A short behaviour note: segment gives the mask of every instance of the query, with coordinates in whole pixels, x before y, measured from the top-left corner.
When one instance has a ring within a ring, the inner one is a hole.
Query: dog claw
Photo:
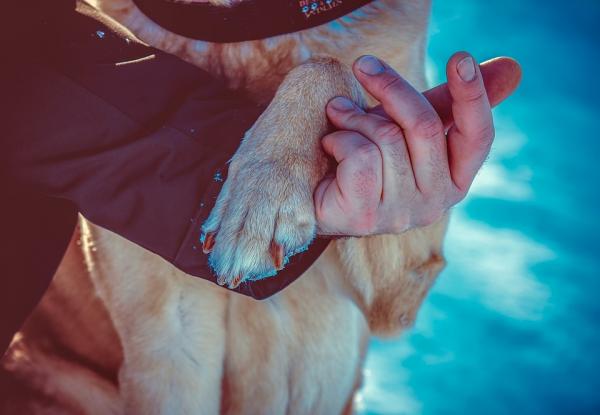
[[[214,232],[209,232],[211,233],[207,233],[202,246],[202,249],[205,254],[207,254],[211,252],[213,248],[215,241],[215,236]]]
[[[221,286],[225,285],[227,281],[227,278],[224,276],[218,276],[217,279],[217,284]]]
[[[229,286],[230,289],[234,289],[238,287],[240,284],[242,280],[242,275],[238,275],[229,285]]]
[[[275,267],[278,271],[282,269],[283,268],[284,256],[283,246],[275,242],[271,242],[270,249],[270,254],[273,261]]]

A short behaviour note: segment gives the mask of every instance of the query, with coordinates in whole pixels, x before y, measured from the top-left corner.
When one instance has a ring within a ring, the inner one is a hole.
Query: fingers
[[[452,99],[452,112],[454,120],[454,124],[448,132],[448,146],[450,170],[454,183],[462,194],[466,193],[475,176],[488,154],[494,137],[494,130],[491,110],[481,72],[478,66],[470,55],[464,52],[459,52],[452,56],[447,65],[448,88]]]
[[[347,131],[337,131],[322,138],[322,144],[324,151],[335,159],[339,163],[355,155],[354,152],[367,153],[377,151],[377,148],[374,143],[361,134]]]
[[[344,199],[352,202],[347,206],[363,207],[372,205],[373,201],[380,202],[382,187],[382,159],[380,150],[374,143],[359,133],[348,131],[337,131],[323,138],[322,143],[326,152],[334,157],[339,163],[336,170],[336,181],[340,191],[340,196]]]
[[[366,137],[376,144],[380,151],[383,159],[383,190],[382,201],[385,205],[389,199],[393,200],[399,193],[415,187],[415,182],[407,148],[401,128],[395,123],[386,118],[373,114],[366,113],[350,100],[344,97],[337,97],[330,101],[327,107],[327,115],[334,126],[341,130],[355,131]]]
[[[338,229],[354,228],[358,234],[367,234],[371,233],[375,224],[376,214],[381,199],[382,191],[383,164],[380,150],[374,143],[359,133],[351,131],[337,131],[324,137],[322,143],[324,150],[338,161],[335,177],[327,177],[319,185],[314,194],[317,219],[319,223],[330,223],[330,229],[320,229],[319,233],[338,233]],[[345,222],[347,218],[360,218],[351,226]]]
[[[423,95],[418,92],[406,81],[392,69],[373,56],[363,56],[355,62],[353,69],[355,75],[358,80],[368,92],[381,102],[384,111],[403,129],[417,186],[422,192],[435,191],[449,178],[448,163],[446,155],[446,139],[443,125],[435,110]]]
[[[490,104],[493,107],[500,103],[513,93],[520,83],[522,72],[519,63],[513,59],[508,57],[497,57],[480,64],[480,69],[484,82]],[[441,120],[446,130],[450,128],[454,122],[452,112],[452,99],[447,83],[443,83],[422,93],[427,100],[431,103]],[[368,110],[369,112],[383,116],[388,116],[380,104]]]
[[[327,113],[331,123],[340,130],[323,138],[323,148],[339,162],[335,176],[328,176],[318,185],[314,195],[319,231],[326,234],[364,235],[378,233],[401,232],[414,226],[423,226],[431,223],[465,195],[475,175],[488,154],[494,135],[491,107],[507,97],[516,87],[520,78],[520,66],[510,58],[497,58],[480,66],[465,52],[454,55],[447,64],[448,82],[421,95],[387,65],[372,57],[363,57],[353,65],[355,76],[367,91],[383,104],[365,112],[347,99],[340,97],[328,102]],[[385,204],[387,197],[395,191],[397,196],[389,199],[397,203]],[[407,178],[412,179],[412,187],[401,183]]]
[[[506,57],[498,57],[480,64],[480,70],[490,104],[493,108],[513,93],[520,81],[521,77],[521,69],[519,64],[514,59]],[[452,97],[448,88],[448,84],[444,83],[426,91],[423,94],[435,109],[442,121],[446,130],[453,124],[452,107]]]

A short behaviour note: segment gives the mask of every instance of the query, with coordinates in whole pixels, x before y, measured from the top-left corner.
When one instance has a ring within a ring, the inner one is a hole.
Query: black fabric
[[[73,232],[77,217],[77,209],[71,202],[24,191],[7,182],[2,182],[2,208],[0,218],[0,228],[2,232],[0,243],[0,357],[1,358],[13,335],[20,327],[42,296],[50,282],[53,274],[57,268]]]
[[[220,43],[237,42],[260,39],[307,29],[329,22],[345,15],[373,1],[374,0],[253,0],[237,2],[230,7],[216,6],[206,3],[189,3],[178,1],[154,0],[133,0],[141,11],[161,26],[173,32],[190,38]]]
[[[73,228],[75,213],[78,209],[90,220],[131,240],[163,257],[185,272],[214,282],[216,278],[209,269],[206,255],[198,248],[200,225],[210,212],[223,181],[212,180],[217,171],[226,179],[226,164],[236,149],[242,136],[263,110],[242,95],[232,93],[208,74],[174,57],[125,39],[97,21],[73,12],[73,2],[31,0],[28,7],[13,9],[13,20],[33,12],[27,31],[13,24],[9,41],[19,42],[2,68],[0,79],[0,108],[2,116],[0,179],[3,195],[2,218],[15,226],[5,226],[0,237],[3,256],[0,266],[2,290],[0,317],[0,348],[37,302],[56,268]],[[242,284],[234,291],[260,299],[273,295],[300,276],[327,246],[327,240],[316,240],[307,252],[295,256],[278,275],[265,280]],[[34,10],[48,10],[48,15],[38,16]],[[57,5],[56,9],[47,9],[46,3]]]

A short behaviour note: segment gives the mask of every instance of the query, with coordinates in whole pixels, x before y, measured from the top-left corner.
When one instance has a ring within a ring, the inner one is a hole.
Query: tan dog
[[[83,221],[48,295],[17,340],[4,364],[27,393],[34,391],[38,398],[26,406],[32,413],[132,414],[331,414],[352,412],[353,395],[361,383],[361,372],[369,336],[394,334],[412,324],[419,306],[443,264],[441,244],[447,220],[401,234],[336,240],[300,279],[278,295],[261,302],[231,293],[205,281],[186,276],[158,257],[117,236]],[[261,228],[284,229],[292,236],[289,248],[298,248],[307,243],[315,226],[312,193],[327,164],[318,142],[328,129],[323,107],[333,96],[344,95],[364,104],[367,100],[348,67],[360,55],[373,54],[387,61],[418,89],[425,89],[424,63],[429,0],[379,0],[327,25],[264,40],[227,44],[214,44],[186,39],[168,32],[145,18],[129,0],[101,0],[97,6],[149,44],[184,58],[226,80],[232,88],[247,90],[258,102],[273,101],[249,132],[231,164],[227,180],[206,231],[216,233],[214,250],[219,254],[236,245],[239,253],[223,265],[228,285],[236,285],[235,270],[258,271],[272,260],[268,248],[273,232],[261,232]],[[223,222],[238,224],[248,206],[254,206],[253,226],[246,226],[238,237]],[[277,218],[270,205],[291,212]],[[269,206],[259,199],[261,193],[271,196]],[[220,207],[229,203],[228,216],[222,217]]]

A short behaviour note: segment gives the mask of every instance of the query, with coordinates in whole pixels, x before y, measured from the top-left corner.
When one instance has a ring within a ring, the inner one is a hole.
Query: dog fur
[[[206,281],[184,275],[165,261],[110,232],[81,219],[78,231],[47,295],[13,344],[2,365],[16,393],[11,405],[22,413],[49,414],[319,414],[352,413],[353,396],[359,387],[369,335],[395,335],[412,324],[421,302],[444,264],[441,245],[448,218],[401,234],[335,240],[298,281],[266,301],[256,301],[227,291]],[[263,271],[271,259],[268,249],[273,229],[283,229],[281,242],[291,251],[308,243],[316,226],[311,193],[328,166],[318,141],[329,130],[323,107],[332,96],[346,95],[363,104],[373,103],[355,81],[348,66],[361,54],[379,55],[419,89],[425,89],[424,62],[430,3],[423,0],[378,0],[331,23],[300,32],[249,42],[218,44],[190,40],[168,32],[144,17],[130,0],[100,0],[94,5],[123,25],[144,42],[181,57],[225,80],[231,88],[247,91],[257,102],[271,103],[246,136],[230,167],[229,175],[206,230],[216,231],[213,265],[230,276],[241,270]],[[255,214],[242,220],[249,206]],[[277,216],[278,209],[288,214]]]

